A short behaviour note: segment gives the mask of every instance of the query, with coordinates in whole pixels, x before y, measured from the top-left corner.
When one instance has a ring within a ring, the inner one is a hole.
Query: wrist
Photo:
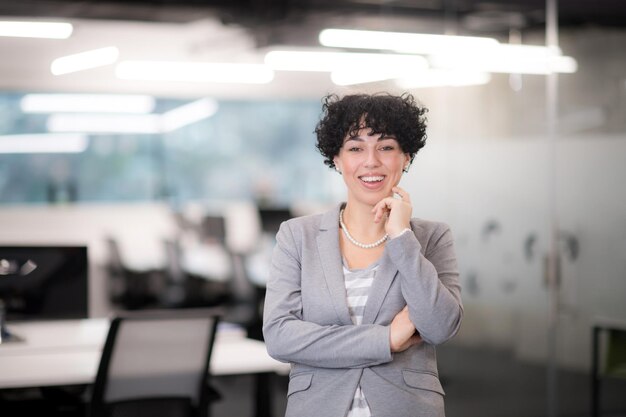
[[[404,227],[406,228],[400,229],[397,231],[390,232],[389,235],[390,239],[393,239],[402,235],[408,231],[410,232],[412,230],[408,227]]]

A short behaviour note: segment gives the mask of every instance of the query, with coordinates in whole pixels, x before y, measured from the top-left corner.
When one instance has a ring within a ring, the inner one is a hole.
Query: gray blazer
[[[353,325],[348,311],[339,243],[339,205],[327,213],[291,219],[281,225],[274,250],[264,309],[263,332],[269,354],[276,359],[292,364],[288,389],[287,416],[300,417],[344,417],[349,409],[356,387],[360,384],[374,417],[444,416],[443,390],[439,380],[436,362],[435,345],[445,342],[458,332],[463,314],[457,264],[451,232],[446,224],[411,219],[412,234],[407,232],[387,242],[376,277],[372,285],[361,325]],[[424,342],[399,353],[390,353],[389,325],[394,317],[405,305],[409,305],[409,314]]]

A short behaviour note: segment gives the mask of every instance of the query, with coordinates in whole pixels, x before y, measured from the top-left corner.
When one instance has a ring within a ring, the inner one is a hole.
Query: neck
[[[363,239],[363,241],[373,241],[385,234],[384,222],[374,223],[374,215],[372,212],[373,206],[348,201],[344,209],[343,219],[351,234],[358,239]]]

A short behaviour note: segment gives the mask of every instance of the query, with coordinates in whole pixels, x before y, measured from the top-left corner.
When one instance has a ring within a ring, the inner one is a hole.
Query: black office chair
[[[142,270],[136,270],[128,268],[123,262],[119,243],[114,237],[108,237],[105,239],[108,251],[108,259],[106,267],[106,271],[108,276],[108,289],[110,301],[115,305],[125,310],[154,309],[160,305],[160,297],[167,285],[167,275],[165,270],[154,269]]]
[[[116,318],[112,321],[103,351],[89,406],[89,417],[208,417],[210,413],[210,403],[219,399],[219,395],[209,384],[209,363],[220,313],[213,310],[174,310],[146,312]]]

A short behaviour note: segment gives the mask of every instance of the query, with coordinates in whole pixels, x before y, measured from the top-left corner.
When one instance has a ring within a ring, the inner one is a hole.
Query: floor
[[[440,374],[446,395],[446,417],[543,417],[547,415],[546,373],[545,367],[520,363],[505,352],[487,352],[477,349],[470,349],[444,345],[438,348],[438,357]],[[214,383],[225,397],[213,406],[213,417],[243,417],[254,416],[254,408],[251,395],[246,394],[252,391],[253,379],[247,376],[217,378]],[[571,372],[559,372],[558,377],[559,387],[558,394],[558,416],[563,417],[590,417],[590,380],[588,374]],[[614,379],[605,379],[602,391],[602,417],[626,417],[626,380]],[[274,417],[282,417],[284,412],[287,377],[274,376],[271,381],[275,394],[273,401]]]
[[[546,369],[540,366],[521,363],[506,353],[456,347],[444,345],[438,348],[438,356],[440,375],[446,395],[446,417],[543,417],[547,415],[546,385]],[[214,377],[213,385],[221,392],[223,398],[212,406],[212,417],[255,417],[254,393],[255,383],[253,376],[243,376]],[[590,417],[590,382],[588,374],[571,372],[559,372],[558,413],[558,417]],[[84,412],[71,407],[56,407],[58,412],[50,412],[50,407],[42,408],[39,391],[0,391],[0,416],[5,417],[32,415],[45,415],[49,417],[84,417]],[[604,379],[602,391],[602,417],[626,417],[626,379]],[[288,377],[273,375],[269,382],[274,395],[272,399],[274,417],[284,416]],[[63,404],[71,403],[62,398],[66,394],[73,394],[71,387],[63,391],[47,389],[44,393],[48,403]],[[18,399],[27,400],[32,396],[35,400],[32,405],[27,401],[6,401]],[[75,387],[78,393],[81,387]]]
[[[505,352],[487,352],[483,350],[444,346],[438,348],[438,358],[440,374],[446,394],[446,416],[451,417],[541,417],[547,415],[547,372],[545,367],[520,362]],[[560,371],[557,375],[558,387],[557,414],[562,417],[591,416],[591,383],[589,375],[584,373]],[[602,389],[602,415],[608,417],[626,416],[626,380],[616,379],[606,379]]]

